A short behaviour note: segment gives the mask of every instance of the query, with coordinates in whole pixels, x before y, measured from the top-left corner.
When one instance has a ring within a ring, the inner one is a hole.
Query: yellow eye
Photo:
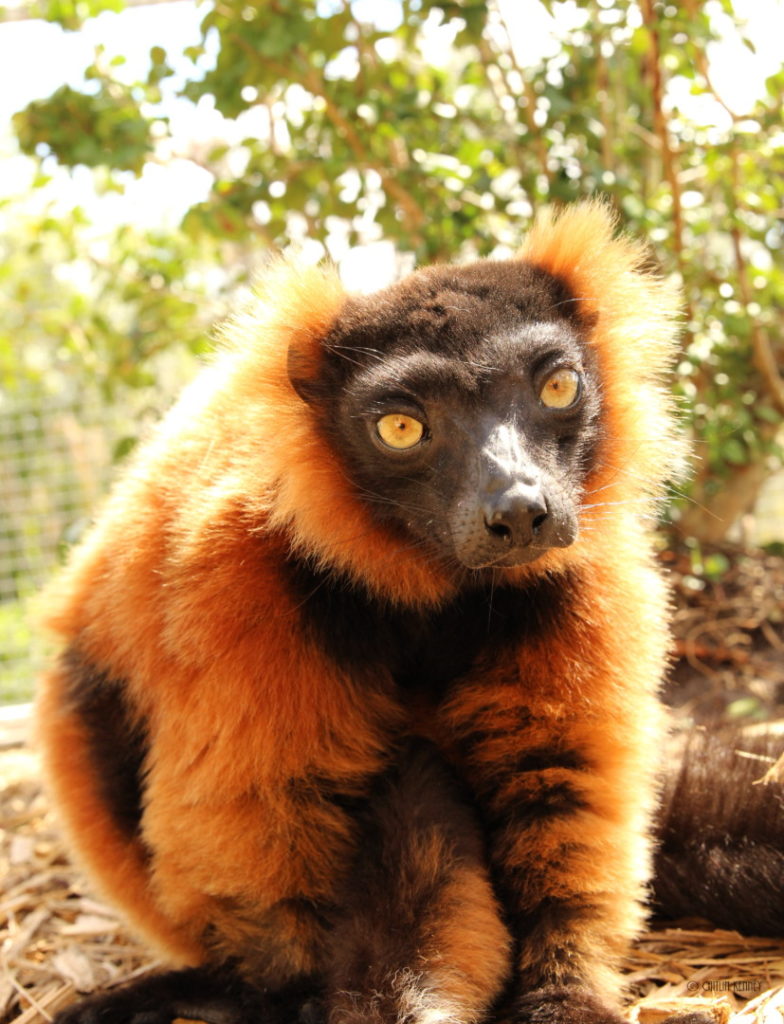
[[[424,437],[424,425],[414,418],[404,414],[393,413],[383,416],[377,421],[376,426],[377,433],[382,442],[389,447],[399,450],[405,450],[413,447]]]
[[[540,399],[543,405],[549,408],[560,409],[568,408],[576,401],[580,388],[580,376],[574,369],[562,368],[554,372],[546,381],[540,392]]]

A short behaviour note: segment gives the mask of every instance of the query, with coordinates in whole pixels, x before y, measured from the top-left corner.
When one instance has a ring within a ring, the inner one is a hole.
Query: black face
[[[516,566],[533,561],[550,548],[569,546],[577,536],[581,487],[597,437],[600,397],[593,356],[582,340],[588,326],[577,319],[576,304],[557,279],[520,263],[506,262],[427,271],[370,298],[352,300],[327,340],[327,379],[309,394],[360,495],[375,517],[441,562],[471,569]]]

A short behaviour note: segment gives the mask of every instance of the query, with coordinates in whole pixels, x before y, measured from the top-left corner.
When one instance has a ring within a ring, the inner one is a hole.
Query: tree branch
[[[420,230],[427,221],[424,212],[412,195],[397,181],[391,169],[373,158],[364,145],[359,135],[328,94],[321,79],[313,68],[309,67],[303,78],[303,84],[312,94],[320,97],[325,104],[325,110],[336,131],[343,137],[360,165],[376,171],[379,175],[385,190],[398,204],[403,214],[406,229],[412,234],[412,240],[418,245],[422,240]]]
[[[654,0],[641,0],[640,8],[645,26],[648,31],[651,42],[647,63],[647,72],[650,83],[653,108],[654,131],[659,139],[663,173],[670,188],[673,207],[674,243],[679,270],[684,281],[683,264],[683,222],[680,186],[677,175],[674,151],[672,147],[663,108],[664,92],[664,84],[662,69],[661,43],[658,20],[654,7]]]

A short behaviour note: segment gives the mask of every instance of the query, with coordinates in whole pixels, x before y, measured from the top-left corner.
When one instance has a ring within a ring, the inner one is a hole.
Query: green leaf
[[[759,699],[752,696],[748,696],[733,701],[728,705],[726,710],[729,718],[737,720],[739,719],[760,718],[765,716],[765,710]]]
[[[784,419],[779,411],[765,404],[760,404],[755,406],[754,410],[754,414],[758,419],[771,424],[781,424]]]
[[[112,462],[115,464],[124,460],[137,445],[139,439],[135,436],[125,436],[116,442],[112,450]]]
[[[741,441],[736,438],[731,438],[723,442],[722,451],[724,459],[730,464],[739,466],[744,465],[749,461],[747,448]]]

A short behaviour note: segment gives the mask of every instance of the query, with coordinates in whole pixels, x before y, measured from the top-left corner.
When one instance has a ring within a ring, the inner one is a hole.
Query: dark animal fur
[[[724,730],[714,734],[698,731],[673,746],[672,766],[667,774],[654,877],[654,907],[661,916],[672,918],[694,916],[707,919],[721,927],[740,930],[753,935],[781,936],[784,931],[784,787],[779,783],[764,784],[760,781],[769,767],[784,752],[784,736],[746,734]]]

